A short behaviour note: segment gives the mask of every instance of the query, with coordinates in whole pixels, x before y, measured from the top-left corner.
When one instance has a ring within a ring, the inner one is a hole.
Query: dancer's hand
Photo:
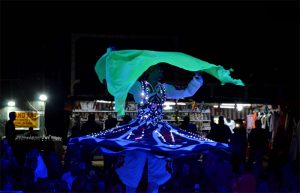
[[[203,85],[202,71],[201,73],[201,71],[197,71],[196,73],[195,71],[195,76],[194,77],[198,80],[199,80],[201,85]]]
[[[198,77],[202,76],[202,71],[196,71],[195,73],[195,77]]]

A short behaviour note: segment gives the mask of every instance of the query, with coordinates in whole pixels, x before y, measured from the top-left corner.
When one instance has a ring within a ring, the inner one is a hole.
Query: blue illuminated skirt
[[[120,126],[97,133],[90,134],[85,136],[73,138],[70,140],[69,144],[79,144],[86,147],[95,148],[101,152],[107,154],[119,154],[126,151],[139,150],[149,151],[157,155],[172,157],[178,157],[198,154],[208,150],[221,151],[226,153],[230,153],[230,150],[227,144],[216,142],[193,133],[188,132],[172,125],[165,121],[154,122],[150,120],[145,120],[135,119],[125,125]]]

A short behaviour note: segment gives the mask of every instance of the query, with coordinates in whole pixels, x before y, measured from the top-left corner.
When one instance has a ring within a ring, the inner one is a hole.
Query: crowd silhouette
[[[243,127],[242,120],[236,120],[236,127],[228,142],[232,149],[232,155],[228,158],[222,156],[217,152],[210,151],[204,152],[198,155],[175,159],[173,163],[171,179],[159,187],[159,192],[299,192],[299,156],[295,151],[299,151],[295,145],[294,141],[300,128],[299,120],[295,119],[294,124],[287,125],[286,129],[281,123],[278,128],[277,133],[272,141],[267,132],[261,128],[261,123],[258,119],[255,123],[257,127],[247,134],[246,128]],[[44,192],[125,192],[126,188],[113,169],[118,164],[116,159],[109,160],[103,159],[104,166],[95,164],[95,157],[104,156],[100,153],[95,151],[93,155],[88,151],[77,146],[68,146],[63,155],[59,154],[53,149],[49,148],[45,150],[32,147],[24,153],[23,159],[18,159],[18,151],[14,151],[11,144],[15,143],[14,140],[3,138],[1,141],[1,163],[0,167],[1,171],[1,191]],[[73,128],[71,136],[79,136],[78,128]],[[246,151],[249,147],[250,151],[248,157]],[[141,188],[137,188],[139,193]]]

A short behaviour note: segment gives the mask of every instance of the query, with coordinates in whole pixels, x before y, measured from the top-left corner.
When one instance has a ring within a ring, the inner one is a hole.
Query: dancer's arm
[[[189,83],[186,89],[181,90],[177,90],[174,86],[169,84],[165,84],[166,92],[166,97],[169,99],[178,99],[182,98],[189,97],[193,96],[197,91],[203,84],[203,80],[202,76],[201,76],[196,73],[192,80]]]
[[[141,83],[138,81],[136,81],[129,91],[130,94],[132,94],[136,103],[139,103],[141,99]]]

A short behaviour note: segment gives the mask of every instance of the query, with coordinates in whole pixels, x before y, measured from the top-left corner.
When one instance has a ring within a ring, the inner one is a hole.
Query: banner
[[[38,128],[39,128],[39,114],[38,112],[28,111],[16,111],[16,118],[14,122],[16,130],[21,129],[28,129],[29,127]]]

